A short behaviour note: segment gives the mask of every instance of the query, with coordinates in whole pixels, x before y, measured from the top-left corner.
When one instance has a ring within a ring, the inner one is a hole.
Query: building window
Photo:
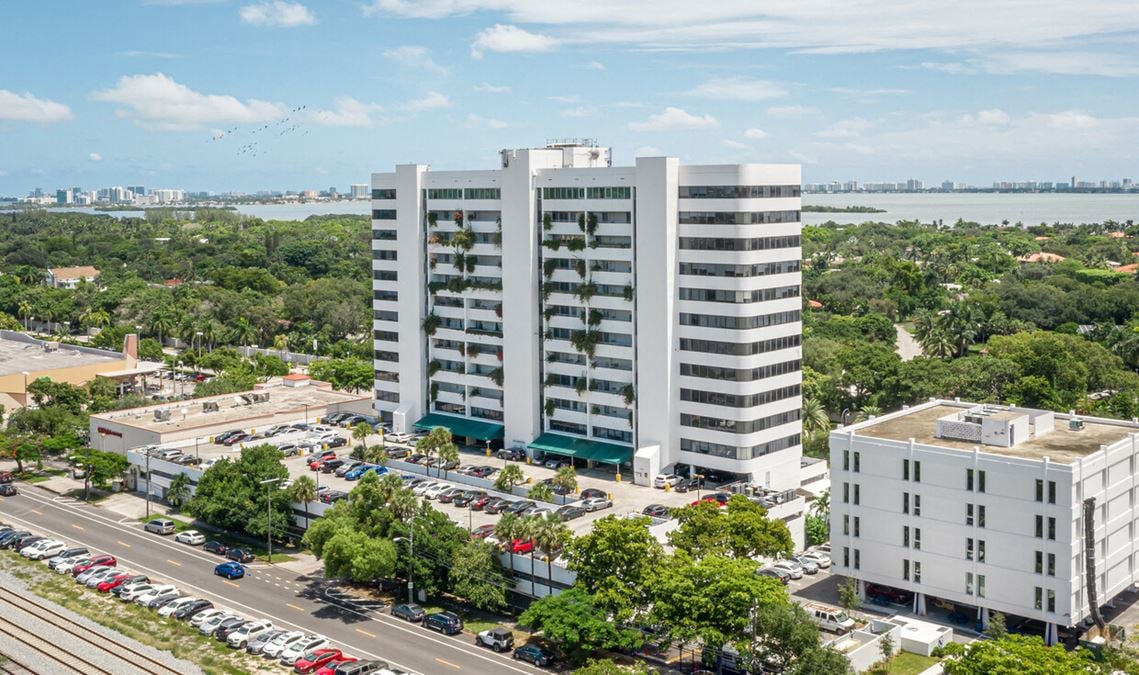
[[[921,564],[918,560],[913,563],[913,580],[916,584],[921,582]]]
[[[860,569],[860,550],[856,548],[855,550],[854,548],[853,568],[857,570]]]
[[[977,540],[977,561],[981,563],[985,562],[985,540]]]
[[[843,450],[843,471],[850,471],[850,454],[848,450]]]
[[[490,199],[494,200],[501,199],[500,188],[466,188],[464,191],[464,199]]]
[[[545,187],[542,193],[544,199],[585,199],[585,188],[577,187]]]
[[[860,505],[860,485],[855,482],[854,486],[853,505]]]
[[[850,567],[850,551],[849,547],[843,547],[843,563],[844,567]]]
[[[1043,538],[1043,516],[1039,515],[1035,515],[1035,538]]]
[[[587,195],[589,199],[631,199],[631,187],[589,187],[587,190]]]
[[[920,495],[916,494],[913,497],[913,516],[921,516],[921,500]]]
[[[853,537],[860,537],[860,517],[856,516],[854,518],[854,522]]]
[[[372,199],[396,199],[396,189],[384,189],[374,188],[372,191]]]
[[[910,471],[910,463],[909,459],[903,459],[903,480],[909,481]]]
[[[1053,517],[1048,517],[1048,539],[1054,541],[1056,538],[1056,519]],[[857,488],[856,490],[856,504],[857,502]]]
[[[986,490],[986,473],[984,470],[980,470],[977,472],[978,484],[978,492],[984,493]]]
[[[1056,504],[1056,481],[1048,481],[1048,504]]]
[[[1050,613],[1055,613],[1055,591],[1051,589],[1047,589],[1047,607],[1046,611]]]
[[[977,593],[978,597],[985,597],[985,575],[977,575]]]
[[[375,220],[396,220],[396,210],[392,209],[374,209],[372,212],[372,218]]]
[[[1034,608],[1038,610],[1042,609],[1043,603],[1042,601],[1043,597],[1043,589],[1040,587],[1035,587],[1034,592]]]
[[[854,460],[853,465],[853,471],[856,473],[860,472],[860,453],[857,451],[855,451],[853,457]]]
[[[921,549],[921,532],[920,528],[915,527],[913,534],[913,549]]]
[[[910,577],[910,562],[907,558],[902,560],[903,566],[903,571],[902,576],[904,581],[909,581]]]
[[[1035,551],[1035,573],[1040,575],[1043,571],[1043,551]]]
[[[850,487],[849,483],[845,482],[843,484],[843,503],[849,503],[849,499]]]
[[[462,198],[462,189],[458,188],[454,188],[450,189],[427,189],[427,196],[428,200],[445,199],[457,200]]]
[[[1055,576],[1055,554],[1051,553],[1047,553],[1047,572],[1048,576]]]
[[[974,470],[970,468],[966,470],[966,491],[974,491]]]
[[[799,197],[801,193],[801,187],[797,185],[730,185],[726,186],[678,186],[678,197],[684,199],[712,198],[717,199],[774,198],[790,198]]]
[[[966,505],[966,526],[974,526],[974,513],[975,505],[970,503]]]
[[[910,543],[910,530],[909,526],[903,526],[903,547],[909,547]]]
[[[843,534],[849,537],[850,531],[850,516],[844,513],[843,518]]]
[[[914,461],[914,482],[921,482],[921,465],[920,461]]]
[[[970,572],[965,572],[965,594],[969,595],[973,595],[973,574]]]
[[[967,538],[966,543],[966,560],[972,561],[974,558],[974,540],[971,538]]]
[[[985,528],[985,505],[978,505],[978,518],[977,522],[979,528]]]
[[[910,493],[903,493],[903,513],[907,515],[910,511]]]
[[[1035,502],[1043,502],[1044,496],[1044,481],[1041,479],[1035,479]]]

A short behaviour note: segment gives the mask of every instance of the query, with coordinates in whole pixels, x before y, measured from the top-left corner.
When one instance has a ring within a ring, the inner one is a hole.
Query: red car
[[[311,460],[309,463],[310,470],[317,471],[321,469],[325,461],[336,459],[336,454],[332,451],[325,451]]]
[[[511,551],[515,554],[523,554],[532,552],[534,549],[534,543],[532,540],[514,539],[511,544]]]
[[[91,558],[90,562],[82,565],[78,565],[72,569],[73,576],[77,576],[82,573],[96,566],[108,566],[113,567],[117,566],[117,561],[112,555],[99,555]]]
[[[356,662],[360,659],[353,657],[341,657],[341,659],[331,662],[315,671],[316,675],[335,675],[339,666],[350,663]]]
[[[12,483],[13,479],[13,475],[10,472],[4,471],[0,471],[0,484]]]
[[[249,434],[244,433],[240,433],[224,440],[223,444],[228,447],[243,442],[252,438]]]
[[[346,658],[339,649],[319,649],[303,655],[294,663],[294,672],[304,674],[312,673],[330,663],[341,661]]]
[[[726,505],[732,495],[729,493],[714,493],[705,496],[698,500],[691,502],[690,505],[694,506],[700,503],[701,501],[714,503],[719,507]]]
[[[96,588],[98,592],[106,593],[111,591],[114,588],[120,585],[127,579],[128,579],[134,575],[129,572],[122,572],[113,575],[108,579],[98,584]]]
[[[496,527],[496,524],[485,524],[474,529],[471,533],[471,537],[475,539],[485,539],[493,533]]]

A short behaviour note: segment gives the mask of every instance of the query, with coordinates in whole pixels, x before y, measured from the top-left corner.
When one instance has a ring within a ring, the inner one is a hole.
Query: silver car
[[[808,575],[813,575],[818,573],[819,569],[819,565],[814,561],[804,556],[797,556],[792,559],[802,567],[804,573]]]
[[[580,502],[580,506],[586,510],[591,512],[607,508],[610,508],[614,505],[610,499],[602,497],[584,499]]]

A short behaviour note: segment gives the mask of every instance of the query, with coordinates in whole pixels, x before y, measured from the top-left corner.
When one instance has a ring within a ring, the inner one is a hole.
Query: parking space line
[[[377,637],[376,635],[368,631],[358,628],[354,629],[359,633],[366,636],[373,638]]]
[[[183,565],[179,562],[174,560],[167,559],[167,562],[179,567]]]

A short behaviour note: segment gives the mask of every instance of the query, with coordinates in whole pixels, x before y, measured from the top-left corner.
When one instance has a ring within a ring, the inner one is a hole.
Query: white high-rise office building
[[[545,148],[502,150],[500,168],[480,171],[431,171],[426,165],[405,165],[372,176],[376,406],[399,432],[442,425],[469,442],[502,444],[604,465],[628,465],[620,472],[641,484],[676,463],[744,478],[775,489],[798,488],[801,456],[800,169],[797,165],[682,166],[675,157],[638,158],[634,166],[611,167],[609,149],[579,141],[552,143]]]
[[[1076,626],[1139,580],[1136,528],[1139,523],[1137,467],[1139,460],[1139,423],[1059,414],[1043,410],[942,401],[933,401],[831,432],[830,440],[831,484],[830,518],[833,572],[854,577],[869,595],[886,594],[870,584],[914,593],[913,610],[923,614],[938,607],[952,609],[985,624],[994,610],[1005,614],[1009,625],[1033,620],[1051,645],[1065,628]]]

